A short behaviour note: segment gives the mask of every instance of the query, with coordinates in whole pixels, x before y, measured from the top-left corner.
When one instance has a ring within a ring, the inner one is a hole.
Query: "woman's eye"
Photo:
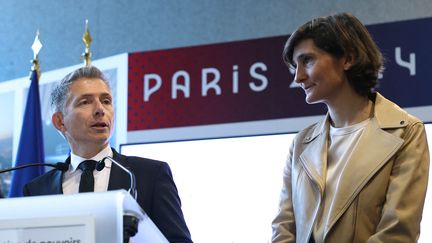
[[[304,56],[303,63],[304,65],[308,65],[308,64],[312,63],[313,59],[311,57],[307,56],[305,58]]]

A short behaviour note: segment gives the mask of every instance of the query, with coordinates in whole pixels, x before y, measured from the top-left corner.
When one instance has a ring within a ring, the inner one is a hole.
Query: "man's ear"
[[[63,120],[63,114],[60,112],[55,112],[52,116],[52,123],[56,129],[63,133],[66,131]]]

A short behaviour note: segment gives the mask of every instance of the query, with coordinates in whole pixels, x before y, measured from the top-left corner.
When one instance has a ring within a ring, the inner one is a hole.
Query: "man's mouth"
[[[108,127],[108,124],[107,124],[103,122],[96,122],[98,123],[94,123],[91,127],[99,128],[103,128]]]

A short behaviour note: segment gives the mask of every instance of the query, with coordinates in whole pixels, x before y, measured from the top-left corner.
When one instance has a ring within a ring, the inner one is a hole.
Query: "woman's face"
[[[346,62],[346,58],[336,58],[324,51],[318,48],[314,43],[312,39],[306,39],[299,42],[295,47],[293,53],[293,60],[295,68],[295,75],[294,80],[304,89],[306,96],[306,102],[310,104],[317,103],[322,103],[331,104],[341,93],[344,89],[348,88],[349,84],[344,71],[349,67],[349,63]]]

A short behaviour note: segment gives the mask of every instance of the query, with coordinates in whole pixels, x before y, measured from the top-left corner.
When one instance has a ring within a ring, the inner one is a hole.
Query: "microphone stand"
[[[21,169],[30,167],[39,166],[44,166],[53,167],[56,169],[63,171],[67,171],[69,168],[69,164],[63,163],[64,162],[59,162],[57,163],[35,163],[27,164],[19,166],[6,169],[0,170],[0,174],[3,173],[7,172]],[[4,197],[0,191],[0,198],[4,198]]]
[[[135,200],[137,199],[136,182],[134,174],[128,169],[123,166],[123,165],[116,161],[112,158],[108,156],[107,156],[97,163],[96,168],[96,170],[101,171],[105,166],[105,159],[107,159],[111,161],[113,163],[118,166],[124,171],[129,174],[130,180],[130,187],[128,190],[128,191]]]
[[[60,162],[52,164],[53,163],[35,163],[23,165],[6,169],[2,170],[0,170],[0,173],[2,173],[16,170],[30,167],[39,166],[44,166],[53,167],[60,170],[64,171],[68,170],[69,166],[68,164]]]
[[[138,230],[139,219],[134,215],[132,214],[125,213],[123,216],[123,241],[124,243],[128,243],[130,238],[131,237],[135,236]],[[113,163],[118,166],[124,171],[129,174],[130,180],[130,187],[128,191],[135,200],[137,199],[136,181],[135,178],[134,174],[128,169],[123,166],[123,165],[116,161],[112,158],[108,156],[107,156],[97,163],[96,168],[96,170],[101,171],[105,166],[105,159],[109,160]]]

